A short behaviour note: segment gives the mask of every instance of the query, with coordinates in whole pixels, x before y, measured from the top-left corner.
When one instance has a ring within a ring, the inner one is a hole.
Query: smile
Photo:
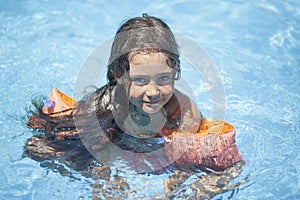
[[[159,102],[163,100],[156,100],[154,101],[143,101],[143,103],[148,104],[150,105],[159,103]]]

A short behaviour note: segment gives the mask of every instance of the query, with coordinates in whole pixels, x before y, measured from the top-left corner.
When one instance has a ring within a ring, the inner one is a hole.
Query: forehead
[[[134,52],[129,55],[129,59],[130,65],[138,65],[155,64],[167,64],[167,56],[161,52],[142,52],[135,54]]]
[[[132,56],[129,61],[130,63],[130,74],[133,75],[138,74],[145,75],[149,75],[163,73],[169,73],[173,71],[173,69],[167,65],[167,56],[164,54],[160,52],[154,52],[152,53],[139,53],[135,55]]]

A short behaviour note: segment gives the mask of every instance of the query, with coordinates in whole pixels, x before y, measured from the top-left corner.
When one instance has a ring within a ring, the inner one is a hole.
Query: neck
[[[130,114],[132,119],[137,125],[146,126],[150,124],[151,123],[151,119],[149,114],[145,112],[140,108],[139,108],[134,105],[130,103],[129,106]]]

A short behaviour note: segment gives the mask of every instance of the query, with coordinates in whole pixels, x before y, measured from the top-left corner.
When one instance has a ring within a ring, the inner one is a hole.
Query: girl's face
[[[131,103],[140,108],[147,113],[156,113],[169,101],[172,96],[174,87],[174,82],[175,72],[172,68],[167,65],[167,57],[162,53],[140,53],[133,56],[130,60],[130,70],[125,79],[125,84],[128,98]]]

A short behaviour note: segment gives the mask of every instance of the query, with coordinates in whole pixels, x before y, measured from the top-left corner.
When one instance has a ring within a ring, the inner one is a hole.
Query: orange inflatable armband
[[[44,101],[44,104],[43,113],[53,116],[65,115],[69,115],[72,113],[73,109],[77,107],[79,103],[72,98],[61,92],[56,88],[55,87],[52,91],[50,96],[49,99]]]
[[[218,120],[209,121],[207,118],[203,118],[200,123],[198,133],[178,132],[175,131],[170,135],[163,136],[167,144],[165,147],[165,152],[170,161],[174,161],[179,166],[184,166],[188,163],[198,165],[202,165],[211,169],[218,171],[223,170],[229,167],[238,162],[242,161],[242,158],[238,151],[235,141],[235,131],[234,127],[230,124],[224,121]]]
[[[210,121],[210,120],[206,118],[202,118],[201,123],[200,121],[199,129],[197,133],[192,133],[186,132],[174,131],[171,133],[176,134],[184,134],[198,136],[204,136],[210,134],[214,134],[218,136],[235,130],[233,126],[225,121],[217,120]]]
[[[226,133],[234,130],[234,127],[230,124],[224,121],[218,120],[209,121],[207,118],[203,118],[200,124],[200,127],[198,132],[197,135],[201,135],[203,136],[209,134],[207,133],[212,133],[218,135]]]

